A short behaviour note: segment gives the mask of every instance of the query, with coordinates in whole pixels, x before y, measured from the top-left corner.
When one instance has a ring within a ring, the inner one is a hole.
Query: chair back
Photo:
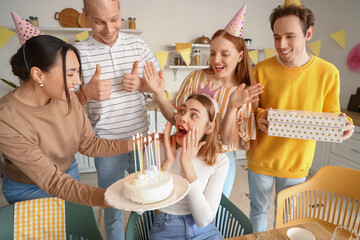
[[[277,206],[275,228],[287,227],[312,221],[317,221],[331,231],[338,225],[345,226],[346,230],[359,232],[359,222],[360,218],[359,214],[360,206],[360,171],[343,167],[333,166],[325,166],[318,171],[311,179],[301,184],[282,190],[277,197]]]
[[[72,203],[65,201],[65,217],[66,231],[67,239],[73,240],[77,239],[90,240],[103,240],[100,230],[98,226],[94,212],[92,207],[80,205]],[[14,235],[14,204],[0,208],[0,240],[9,240],[13,239]]]
[[[238,208],[224,195],[222,195],[220,205],[214,220],[215,225],[224,238],[227,238],[239,236],[251,233],[253,232],[253,228],[251,222],[243,212]],[[148,240],[151,227],[154,220],[154,211],[147,211],[140,215],[135,212],[131,212],[127,226],[125,235],[127,240]]]
[[[214,220],[215,225],[224,238],[230,238],[248,234],[253,233],[253,227],[248,217],[234,204],[223,194],[221,200],[217,213]]]

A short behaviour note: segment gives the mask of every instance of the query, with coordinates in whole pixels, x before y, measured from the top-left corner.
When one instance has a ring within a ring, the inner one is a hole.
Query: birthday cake
[[[144,204],[148,204],[164,200],[169,197],[173,190],[173,180],[171,174],[167,172],[161,171],[161,172],[156,169],[153,169],[149,171],[147,170],[142,173],[139,172],[131,174],[124,179],[124,188],[123,192],[126,198],[131,201],[137,203]]]

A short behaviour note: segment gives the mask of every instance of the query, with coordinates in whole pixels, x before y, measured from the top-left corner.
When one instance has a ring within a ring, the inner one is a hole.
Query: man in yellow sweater
[[[258,128],[256,141],[253,148],[247,154],[249,172],[248,176],[250,196],[250,219],[256,232],[265,231],[267,226],[267,216],[273,186],[275,182],[276,195],[282,190],[291,186],[304,182],[313,159],[316,141],[268,136],[267,131],[268,126],[267,117],[268,108],[281,109],[302,110],[322,112],[331,112],[340,113],[339,95],[340,87],[339,71],[334,65],[306,52],[306,43],[312,38],[314,27],[314,15],[310,9],[292,5],[285,7],[280,6],[274,9],[270,17],[271,27],[274,34],[274,43],[278,56],[262,61],[254,67],[254,76],[264,87],[264,91],[260,96],[260,102],[257,117]],[[347,120],[343,139],[349,138],[354,130],[354,126]]]

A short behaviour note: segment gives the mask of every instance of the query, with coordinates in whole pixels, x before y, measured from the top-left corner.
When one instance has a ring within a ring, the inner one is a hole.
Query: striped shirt
[[[96,136],[109,139],[130,139],[137,133],[147,134],[148,128],[148,122],[144,95],[141,91],[127,92],[123,89],[122,80],[125,74],[131,73],[134,61],[139,61],[138,69],[139,77],[142,77],[143,66],[148,61],[152,61],[159,72],[159,65],[145,42],[136,36],[120,32],[117,42],[111,47],[101,43],[96,40],[92,36],[75,45],[80,52],[82,63],[82,67],[85,85],[89,82],[95,72],[97,63],[101,66],[101,79],[107,79],[112,81],[112,92],[110,98],[104,101],[99,101],[89,100],[87,104],[89,119],[93,127]]]
[[[256,130],[254,110],[252,104],[245,104],[237,109],[236,118],[236,122],[238,127],[237,131],[239,132],[239,141],[236,142],[230,145],[223,145],[219,134],[218,138],[218,147],[221,152],[234,151],[241,149],[244,150],[248,150],[250,146],[250,140],[254,140],[256,136]],[[186,77],[181,86],[174,101],[175,111],[178,111],[190,95],[196,93],[199,83],[202,88],[208,84],[210,84],[211,91],[218,87],[208,80],[205,74],[204,70],[198,70],[191,73]],[[216,100],[219,105],[219,116],[222,121],[224,117],[226,112],[228,103],[229,97],[233,91],[237,88],[237,86],[229,88],[221,87],[216,96]]]

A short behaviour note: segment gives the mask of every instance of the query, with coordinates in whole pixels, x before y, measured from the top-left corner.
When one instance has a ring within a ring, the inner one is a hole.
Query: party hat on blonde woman
[[[238,37],[242,37],[243,33],[244,22],[245,18],[246,7],[246,3],[245,3],[235,16],[228,24],[225,28],[224,30],[234,36]]]
[[[11,12],[12,17],[15,24],[15,25],[20,43],[22,45],[29,39],[32,37],[40,35],[43,35],[43,33],[35,27],[26,21],[14,12]]]
[[[283,7],[291,6],[292,5],[299,6],[297,7],[303,8],[303,6],[301,2],[301,0],[285,0],[284,5],[283,3]]]

